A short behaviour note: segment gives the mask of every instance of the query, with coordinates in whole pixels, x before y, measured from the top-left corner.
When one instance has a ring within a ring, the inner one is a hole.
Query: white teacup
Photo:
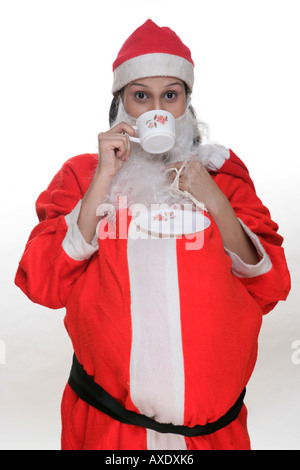
[[[175,119],[173,115],[167,111],[163,110],[151,110],[141,115],[137,120],[137,125],[132,127],[138,132],[138,137],[133,137],[129,136],[130,141],[140,143],[144,150],[150,153],[157,154],[169,151],[175,145]]]

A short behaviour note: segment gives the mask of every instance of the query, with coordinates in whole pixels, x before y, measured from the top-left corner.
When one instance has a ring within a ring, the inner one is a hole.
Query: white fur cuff
[[[64,250],[69,257],[77,261],[82,261],[90,258],[98,249],[98,240],[96,234],[95,235],[91,243],[92,244],[87,243],[80,231],[77,224],[78,219],[81,207],[82,200],[80,200],[73,210],[65,216],[66,223],[68,227],[68,230],[62,244]]]
[[[272,264],[270,259],[263,247],[258,237],[239,219],[238,219],[244,230],[251,240],[255,247],[261,259],[256,265],[251,265],[244,263],[240,257],[236,254],[232,252],[225,247],[225,251],[230,257],[232,261],[232,272],[237,276],[243,278],[250,278],[254,277],[259,276],[268,272],[272,268]]]

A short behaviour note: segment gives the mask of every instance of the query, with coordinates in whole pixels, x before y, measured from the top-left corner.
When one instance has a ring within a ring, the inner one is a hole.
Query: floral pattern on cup
[[[146,122],[147,127],[150,128],[157,127],[157,123],[164,125],[168,120],[168,116],[158,115],[156,114],[153,119],[151,119],[147,121]]]

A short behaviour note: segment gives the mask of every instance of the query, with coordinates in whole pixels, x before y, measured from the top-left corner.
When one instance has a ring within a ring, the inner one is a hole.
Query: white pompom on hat
[[[144,24],[134,31],[130,37],[125,42],[120,50],[116,59],[113,64],[113,83],[112,92],[115,93],[120,90],[129,83],[137,79],[156,76],[167,76],[179,78],[186,83],[190,91],[192,91],[194,80],[194,65],[189,48],[183,44],[181,40],[174,31],[167,27],[159,27],[153,21],[149,19]]]

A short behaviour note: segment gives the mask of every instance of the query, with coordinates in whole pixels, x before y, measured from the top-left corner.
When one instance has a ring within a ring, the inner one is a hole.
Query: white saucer
[[[198,211],[194,211],[177,209],[160,209],[153,211],[146,211],[139,214],[134,220],[135,224],[142,230],[150,234],[161,236],[177,237],[182,235],[186,235],[201,232],[211,225],[210,219]]]

